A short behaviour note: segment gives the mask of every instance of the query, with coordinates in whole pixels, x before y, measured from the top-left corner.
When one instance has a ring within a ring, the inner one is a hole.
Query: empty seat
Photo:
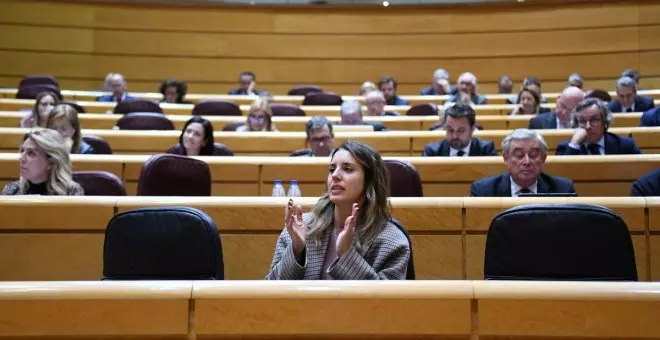
[[[138,196],[211,196],[211,174],[207,163],[203,161],[185,156],[170,154],[159,154],[151,157],[146,161],[142,168],[138,182],[137,193]]]
[[[314,93],[310,93],[306,95],[302,103],[303,106],[307,105],[308,106],[332,106],[341,105],[343,101],[341,96],[337,94],[333,93],[325,93],[318,92]]]
[[[85,108],[75,102],[71,101],[64,100],[59,103],[69,105],[75,109],[78,113],[86,113],[86,112]]]
[[[62,96],[59,89],[55,86],[46,84],[44,85],[31,85],[19,88],[16,95],[16,99],[35,99],[40,93],[45,92],[50,92],[54,94],[61,100]]]
[[[154,207],[133,210],[117,214],[109,221],[106,231],[103,252],[103,280],[224,280],[224,267],[221,242],[215,222],[205,213],[197,209],[186,207]]]
[[[394,159],[388,159],[383,161],[388,169],[389,174],[390,192],[390,197],[423,197],[422,183],[417,169],[410,163],[405,161]]]
[[[584,204],[533,204],[515,207],[499,214],[492,221],[489,228],[486,243],[484,273],[485,279],[540,280],[608,280],[637,281],[637,274],[633,245],[627,226],[620,216],[606,207]]]
[[[114,174],[106,171],[77,171],[73,173],[73,180],[83,187],[85,196],[125,196],[126,192],[122,180]]]
[[[430,103],[426,103],[422,104],[419,104],[411,107],[406,113],[406,115],[411,116],[418,116],[437,115],[438,113],[438,108],[436,104]]]
[[[245,125],[245,121],[237,121],[239,122],[234,122],[228,123],[223,127],[223,131],[235,131],[239,128],[238,127]]]
[[[301,86],[297,86],[288,91],[288,95],[295,96],[305,96],[310,93],[319,92],[323,92],[322,88],[316,85],[303,85]]]
[[[229,101],[217,100],[207,100],[195,104],[192,111],[192,115],[214,116],[243,116],[242,112],[239,106],[233,102]]]
[[[274,103],[270,105],[273,116],[305,116],[305,111],[296,105],[292,104],[284,103]]]
[[[94,150],[94,154],[113,154],[112,149],[110,145],[101,137],[93,135],[83,135],[82,137],[83,141],[90,145]]]
[[[136,99],[134,100],[125,100],[118,103],[115,105],[113,112],[117,114],[125,114],[139,112],[160,113],[162,114],[163,112],[159,104],[150,100]]]
[[[59,89],[59,85],[57,79],[51,75],[30,75],[23,78],[20,82],[18,87],[19,89],[23,87],[37,85],[51,85]]]
[[[174,124],[167,118],[163,115],[158,113],[138,112],[123,115],[117,122],[116,127],[121,130],[174,130],[175,128]]]
[[[596,98],[606,102],[610,102],[612,99],[608,92],[600,89],[594,89],[590,90],[586,93],[585,98]]]

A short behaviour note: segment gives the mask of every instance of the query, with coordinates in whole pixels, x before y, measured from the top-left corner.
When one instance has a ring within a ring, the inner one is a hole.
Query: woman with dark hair
[[[294,203],[291,199],[285,209],[284,229],[277,242],[271,267],[266,279],[279,280],[323,280],[332,279],[355,280],[401,280],[406,278],[407,265],[410,257],[410,246],[404,233],[393,224],[389,213],[388,192],[388,171],[379,153],[368,145],[348,140],[332,152],[325,194],[319,199],[310,213],[303,214],[301,206],[294,207]]]
[[[187,93],[187,86],[185,82],[174,79],[169,79],[162,82],[159,91],[163,96],[161,102],[166,103],[188,104],[191,102],[183,100]]]
[[[179,138],[179,143],[168,150],[167,153],[192,156],[210,156],[214,155],[214,146],[213,125],[207,120],[198,116],[194,116],[186,122]]]
[[[40,92],[37,96],[31,113],[20,122],[20,127],[22,128],[45,127],[49,112],[54,107],[60,103],[58,97],[55,93],[49,92]]]
[[[518,106],[510,112],[510,115],[536,115],[542,113],[549,112],[549,109],[540,107],[541,101],[540,94],[536,91],[534,87],[524,87],[519,93],[517,99]]]

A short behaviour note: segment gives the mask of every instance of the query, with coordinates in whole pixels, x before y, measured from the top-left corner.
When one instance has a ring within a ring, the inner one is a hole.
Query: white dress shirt
[[[523,188],[515,182],[511,176],[510,175],[511,189],[512,197],[518,197],[520,193],[520,192]],[[538,181],[536,181],[528,188],[530,192],[535,194],[539,192],[537,192],[537,187]]]
[[[571,121],[563,123],[557,116],[556,120],[557,124],[557,129],[567,129],[572,128],[570,122]]]
[[[460,151],[463,151],[464,153],[465,154],[461,157],[468,157],[471,144],[471,140],[466,147],[462,149],[456,149],[450,146],[450,152],[449,156],[453,157],[454,156],[459,156],[456,154]]]

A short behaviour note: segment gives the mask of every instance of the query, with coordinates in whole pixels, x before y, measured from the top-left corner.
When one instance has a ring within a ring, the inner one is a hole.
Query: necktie
[[[524,189],[520,189],[518,193],[519,195],[522,194],[529,194],[533,192],[531,190],[527,188],[522,188]]]
[[[465,154],[465,152],[463,150],[459,150],[456,155],[459,157],[463,157]]]
[[[587,148],[591,155],[600,155],[600,145],[598,144],[592,143],[587,145]]]
[[[627,110],[626,108],[626,112],[631,113],[633,112],[633,109],[632,108],[628,108]]]

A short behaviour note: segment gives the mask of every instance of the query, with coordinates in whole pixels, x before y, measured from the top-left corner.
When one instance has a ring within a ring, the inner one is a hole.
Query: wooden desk
[[[216,142],[224,143],[237,155],[274,155],[285,156],[297,149],[307,147],[305,132],[214,132]],[[444,131],[391,131],[387,132],[337,132],[334,137],[337,146],[349,138],[369,144],[378,150],[385,156],[414,156],[421,155],[426,144],[444,139]],[[163,152],[178,142],[180,132],[175,130],[171,131],[92,130],[84,129],[83,134],[96,135],[103,138],[109,143],[116,154],[151,154]],[[608,131],[628,137],[634,134],[640,138],[642,151],[650,154],[660,150],[660,138],[654,138],[660,134],[660,127],[645,128],[613,128]],[[0,128],[0,152],[14,152],[18,149],[24,135],[29,129],[13,128]],[[573,129],[563,130],[539,130],[549,147],[549,153],[553,154],[557,145],[561,142],[569,139],[573,134]],[[500,153],[502,141],[510,130],[485,130],[474,133],[476,137],[494,142],[496,148]]]
[[[380,117],[368,116],[363,117],[365,122],[382,122],[389,130],[422,131],[428,130],[434,124],[438,122],[438,116],[403,116],[384,116]],[[477,118],[477,124],[481,125],[485,130],[510,130],[520,128],[527,128],[532,115],[508,116],[482,115]],[[113,128],[119,119],[120,115],[83,114],[79,114],[81,125],[86,129],[93,129],[108,130]],[[310,117],[273,117],[273,122],[279,131],[293,132],[298,131],[305,131],[305,126]],[[627,113],[625,114],[614,114],[615,120],[612,127],[637,127],[640,123],[641,113]],[[26,113],[5,111],[0,113],[0,127],[18,127]],[[226,124],[245,121],[243,117],[213,116],[204,116],[213,124],[215,131],[222,131]],[[192,116],[174,115],[165,115],[175,126],[176,130],[182,130],[185,123]],[[329,120],[336,124],[340,121],[340,116],[329,116]],[[342,125],[335,125],[333,129],[338,130]]]
[[[297,178],[303,194],[313,196],[322,194],[327,173],[328,158],[296,157],[292,158],[272,157],[198,157],[209,164],[212,177],[212,195],[217,196],[270,196],[274,180],[279,179],[286,182]],[[634,180],[646,173],[660,167],[660,154],[648,155],[598,156],[549,156],[544,169],[547,173],[572,179],[580,196],[627,196]],[[497,175],[507,170],[500,157],[472,157],[464,159],[437,157],[424,158],[420,157],[397,157],[413,164],[417,169],[420,175],[425,196],[460,197],[468,195],[471,182],[481,178]],[[145,155],[72,155],[73,171],[94,170],[102,170],[114,173],[123,180],[129,195],[135,195],[140,172],[143,164],[149,156]],[[17,179],[19,175],[18,162],[19,154],[0,154],[0,185]]]
[[[16,197],[0,197],[0,216],[12,216],[0,220],[0,280],[96,280],[101,277],[103,239],[106,226],[113,214],[142,207],[163,206],[189,206],[202,209],[214,219],[221,235],[227,279],[260,279],[265,276],[271,263],[276,240],[282,229],[281,221],[286,198],[260,197],[221,197],[199,198],[177,197]],[[487,228],[494,215],[511,207],[531,203],[584,203],[604,205],[619,213],[627,224],[632,236],[640,280],[660,280],[660,254],[657,249],[658,235],[647,231],[652,220],[645,198],[616,197],[540,198],[392,198],[392,215],[402,222],[411,234],[417,279],[481,279],[483,275],[483,261]],[[306,197],[295,200],[308,212],[318,198]]]

